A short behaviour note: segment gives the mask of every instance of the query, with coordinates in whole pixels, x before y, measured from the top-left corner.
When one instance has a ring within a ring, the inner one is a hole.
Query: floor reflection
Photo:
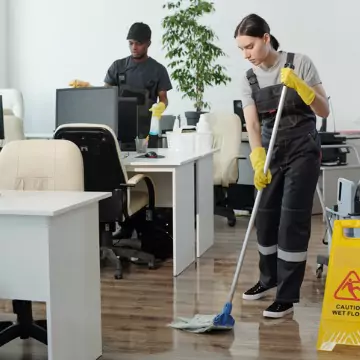
[[[227,298],[246,228],[246,220],[239,219],[237,226],[230,229],[224,221],[216,219],[216,244],[200,260],[175,279],[172,276],[172,265],[170,261],[161,268],[154,271],[139,267],[131,267],[122,280],[114,281],[112,269],[102,272],[102,285],[103,339],[104,355],[100,360],[271,360],[360,360],[360,348],[338,347],[331,353],[318,353],[316,349],[317,335],[325,283],[325,278],[317,279],[315,275],[317,254],[326,252],[327,248],[321,242],[323,231],[323,224],[314,218],[307,268],[301,294],[301,303],[296,305],[294,315],[278,320],[267,320],[262,317],[262,312],[272,301],[275,294],[270,294],[267,298],[254,302],[242,301],[241,294],[258,280],[258,256],[256,242],[254,236],[250,241],[234,299],[232,314],[236,321],[233,331],[213,334],[192,334],[166,327],[172,320],[179,316],[191,317],[197,313],[204,314],[216,314],[221,312]],[[18,340],[0,349],[0,359],[13,360],[47,360],[46,348],[34,341],[24,342]],[[41,307],[35,306],[36,313],[40,316],[44,313]],[[1,310],[8,311],[11,309],[0,304]]]

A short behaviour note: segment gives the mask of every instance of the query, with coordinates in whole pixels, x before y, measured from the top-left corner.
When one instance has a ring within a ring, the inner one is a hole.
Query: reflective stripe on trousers
[[[307,251],[299,252],[288,252],[284,250],[280,249],[278,249],[277,245],[270,246],[266,247],[259,245],[258,244],[258,249],[260,254],[265,256],[270,255],[277,253],[278,260],[279,259],[289,262],[299,262],[306,261],[307,257]]]

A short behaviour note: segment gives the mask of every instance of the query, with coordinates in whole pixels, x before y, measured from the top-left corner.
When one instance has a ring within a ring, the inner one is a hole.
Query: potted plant
[[[195,125],[198,121],[201,113],[204,113],[206,109],[210,109],[210,104],[204,100],[204,92],[206,87],[210,87],[222,84],[226,85],[232,79],[225,74],[225,67],[216,63],[217,59],[226,55],[214,42],[217,38],[213,30],[209,27],[200,23],[202,16],[213,13],[215,9],[213,2],[204,0],[180,0],[176,1],[168,1],[163,7],[171,12],[163,19],[162,24],[164,31],[162,38],[162,42],[163,46],[166,51],[166,58],[171,61],[168,65],[171,70],[171,76],[177,83],[177,90],[183,93],[182,97],[190,99],[194,105],[194,111],[190,111],[184,112],[189,125]]]

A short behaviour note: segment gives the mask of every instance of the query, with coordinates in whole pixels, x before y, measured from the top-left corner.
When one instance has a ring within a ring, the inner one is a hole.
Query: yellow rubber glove
[[[269,184],[270,184],[272,177],[270,170],[268,170],[266,176],[264,173],[264,168],[266,159],[266,155],[265,148],[261,147],[258,147],[253,149],[250,155],[250,159],[254,172],[254,184],[257,190],[260,190],[264,188]]]
[[[290,88],[293,88],[307,105],[309,105],[314,101],[315,97],[315,92],[311,87],[306,84],[306,82],[299,78],[291,68],[282,68],[281,71],[281,82],[285,85]]]
[[[153,116],[158,118],[159,119],[160,119],[162,115],[166,108],[166,107],[165,103],[161,102],[154,104],[150,110],[149,111],[153,112]]]
[[[78,88],[85,87],[90,87],[90,83],[88,82],[76,79],[72,80],[69,84],[70,87]]]

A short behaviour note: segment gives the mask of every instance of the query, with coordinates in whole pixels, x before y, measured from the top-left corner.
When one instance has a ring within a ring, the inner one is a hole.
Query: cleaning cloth
[[[202,333],[214,331],[219,330],[230,330],[234,327],[230,325],[215,325],[214,320],[217,315],[201,315],[197,314],[192,318],[186,318],[180,317],[170,324],[168,326],[173,328],[182,330],[194,333]]]

